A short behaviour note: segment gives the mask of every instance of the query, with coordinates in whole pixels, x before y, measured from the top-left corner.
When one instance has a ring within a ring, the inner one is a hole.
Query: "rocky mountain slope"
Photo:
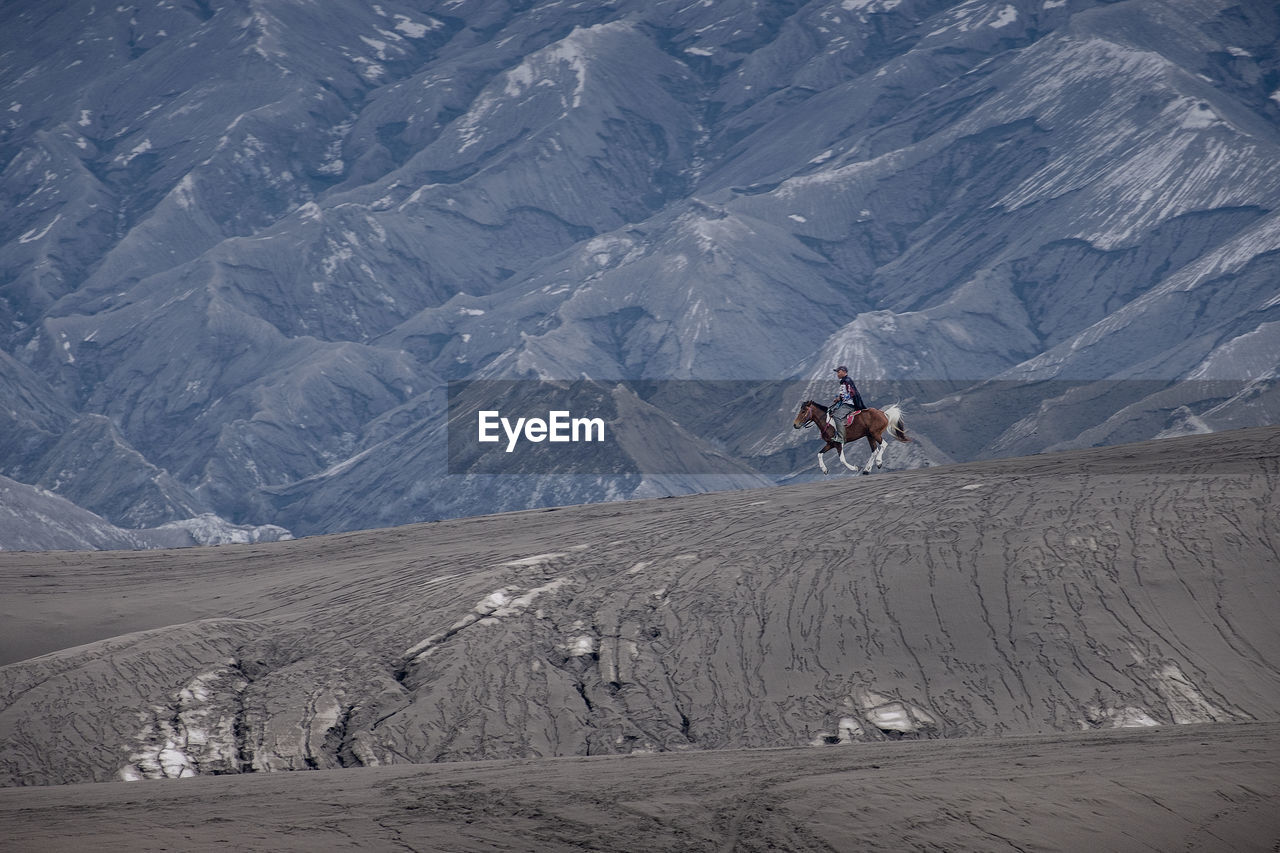
[[[883,741],[1025,735],[1130,727],[1279,720],[1280,678],[1273,663],[1280,648],[1277,517],[1280,428],[1260,428],[1110,448],[894,473],[888,476],[509,514],[274,543],[138,553],[0,554],[0,777],[10,786],[454,761],[769,747],[827,747]]]
[[[82,0],[14,0],[0,10],[0,402],[0,474],[53,491],[123,528],[149,527],[206,513],[313,534],[512,508],[703,490],[703,481],[636,476],[594,479],[507,477],[500,486],[447,467],[447,381],[497,378],[800,381],[827,398],[831,364],[847,361],[858,381],[882,383],[872,405],[906,399],[931,441],[921,464],[1275,422],[1280,243],[1280,17],[1272,4],[1250,0],[821,0],[781,2],[414,2],[295,4],[242,0],[106,6]],[[765,460],[798,455],[787,405],[741,408],[751,440],[728,449],[745,468],[776,479]],[[659,409],[687,432],[679,409]]]
[[[248,526],[232,525],[210,513],[145,529],[121,528],[51,492],[0,476],[0,542],[5,550],[25,551],[46,550],[129,549],[165,548],[275,541],[292,538],[287,530],[274,526]]]

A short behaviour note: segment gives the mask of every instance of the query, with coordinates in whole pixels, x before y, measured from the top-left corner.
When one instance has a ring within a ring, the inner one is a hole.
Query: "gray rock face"
[[[206,513],[313,533],[513,508],[703,489],[701,481],[523,482],[485,489],[442,468],[445,382],[473,378],[827,380],[837,360],[893,398],[908,399],[926,433],[955,409],[939,397],[911,395],[933,381],[950,382],[973,410],[992,407],[989,382],[1104,382],[1087,399],[1027,396],[998,431],[962,445],[926,441],[935,462],[1270,422],[1276,403],[1280,170],[1280,17],[1267,3],[1136,1],[1122,4],[847,0],[776,3],[610,2],[575,6],[464,0],[427,11],[406,2],[275,5],[235,0],[141,9],[64,1],[5,3],[0,54],[0,201],[9,213],[0,225],[0,474],[53,489],[123,527],[150,526]],[[1191,379],[1236,382],[1230,393],[1199,397]],[[755,412],[781,434],[791,412]],[[1153,382],[1115,397],[1115,381]]]
[[[149,528],[139,529],[123,529],[48,490],[23,484],[0,476],[0,542],[6,551],[147,549],[280,541],[292,538],[287,530],[273,525],[254,526],[230,524],[210,513]]]

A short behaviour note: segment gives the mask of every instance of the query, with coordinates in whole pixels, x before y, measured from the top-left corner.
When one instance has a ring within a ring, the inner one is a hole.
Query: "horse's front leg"
[[[845,450],[846,444],[839,444],[839,456],[840,460],[845,467],[851,471],[858,472],[858,468],[850,464],[845,457]]]
[[[828,441],[824,447],[818,452],[818,461],[820,468],[824,474],[829,474],[829,470],[824,460],[823,455],[835,445]]]

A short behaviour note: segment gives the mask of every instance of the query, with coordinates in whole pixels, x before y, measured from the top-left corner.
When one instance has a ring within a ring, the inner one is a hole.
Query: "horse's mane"
[[[800,406],[803,408],[811,405],[815,406],[825,412],[827,412],[829,407],[826,406],[813,400],[807,400]]]

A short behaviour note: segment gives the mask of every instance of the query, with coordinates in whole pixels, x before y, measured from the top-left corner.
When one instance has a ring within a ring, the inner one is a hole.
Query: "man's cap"
[[[842,371],[848,372],[848,370],[847,366],[842,365],[835,368],[834,367],[834,372],[838,372],[844,370]]]

